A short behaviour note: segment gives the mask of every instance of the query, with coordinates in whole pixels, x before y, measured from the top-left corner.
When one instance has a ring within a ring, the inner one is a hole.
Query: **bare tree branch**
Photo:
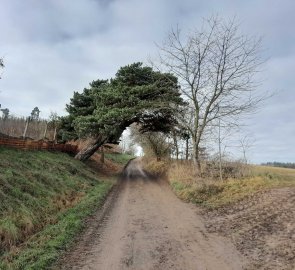
[[[193,143],[194,159],[200,169],[199,151],[200,143],[208,127],[217,120],[221,119],[225,122],[235,122],[240,115],[253,111],[264,98],[264,96],[256,93],[258,83],[255,77],[264,61],[260,56],[261,48],[261,39],[242,35],[239,30],[239,26],[235,19],[228,21],[213,16],[206,21],[200,31],[195,31],[189,34],[186,38],[182,38],[180,28],[172,29],[163,45],[159,46],[160,52],[160,65],[159,69],[172,73],[178,77],[183,95],[189,102],[185,112],[178,115],[180,126],[189,131]]]

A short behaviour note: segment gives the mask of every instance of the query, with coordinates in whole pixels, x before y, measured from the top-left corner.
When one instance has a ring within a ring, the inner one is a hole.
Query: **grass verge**
[[[97,173],[82,163],[65,154],[36,151],[22,151],[0,147],[0,154],[0,269],[46,269],[57,258],[59,251],[68,246],[73,237],[83,226],[83,219],[97,208],[113,185],[114,181],[103,181],[97,177]]]
[[[0,269],[48,269],[56,260],[59,256],[61,251],[70,245],[75,236],[83,227],[83,220],[97,209],[102,203],[111,187],[111,182],[105,182],[97,186],[92,189],[77,205],[58,215],[56,223],[47,225],[43,230],[33,236],[26,242],[16,249],[6,253],[2,257],[2,261],[0,264]]]

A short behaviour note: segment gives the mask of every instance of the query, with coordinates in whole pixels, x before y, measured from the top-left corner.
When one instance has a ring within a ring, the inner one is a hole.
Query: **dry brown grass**
[[[218,177],[214,177],[206,175],[201,177],[196,172],[192,163],[175,162],[169,167],[168,174],[168,178],[171,185],[176,194],[182,199],[206,206],[210,208],[215,208],[236,202],[248,196],[261,191],[274,188],[278,188],[291,186],[295,186],[295,169],[274,168],[259,166],[253,166],[249,165],[237,166],[240,164],[235,164],[235,171],[238,167],[242,172],[237,171],[234,175],[234,177],[228,177],[221,182]]]
[[[169,161],[164,159],[162,160],[158,160],[155,158],[149,157],[145,157],[142,159],[143,169],[147,172],[152,176],[157,177],[166,177],[169,167]]]
[[[171,181],[179,181],[183,183],[184,184],[190,185],[196,182],[200,179],[196,170],[192,163],[189,161],[172,161],[169,168],[168,173],[168,179]]]

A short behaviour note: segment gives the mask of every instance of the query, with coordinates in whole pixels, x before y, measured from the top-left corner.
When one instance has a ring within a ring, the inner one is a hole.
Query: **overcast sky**
[[[42,117],[47,117],[51,111],[61,114],[65,114],[64,108],[74,91],[80,91],[95,79],[112,77],[120,66],[139,61],[146,62],[149,55],[153,56],[157,50],[155,43],[161,43],[170,29],[178,24],[183,30],[199,28],[202,18],[218,13],[223,18],[237,17],[245,34],[263,36],[263,44],[266,49],[265,56],[270,57],[264,68],[264,82],[258,91],[273,90],[277,94],[265,102],[259,112],[248,121],[248,126],[244,132],[253,136],[254,145],[249,153],[252,162],[275,161],[286,161],[295,162],[295,123],[294,119],[295,109],[295,30],[295,1],[291,0],[235,0],[180,0],[152,0],[148,1],[136,0],[24,0],[0,0],[0,57],[4,57],[5,66],[0,83],[0,103],[3,108],[9,108],[12,113],[19,116],[28,116],[34,106],[38,106]]]

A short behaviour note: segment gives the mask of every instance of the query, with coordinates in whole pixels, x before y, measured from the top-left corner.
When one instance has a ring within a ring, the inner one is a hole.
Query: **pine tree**
[[[90,84],[90,88],[85,88],[81,94],[76,92],[66,108],[69,115],[62,119],[62,127],[61,134],[64,139],[71,138],[91,138],[91,142],[86,148],[81,150],[75,157],[80,160],[87,160],[103,143],[117,143],[124,130],[133,123],[141,123],[141,132],[150,131],[157,131],[168,132],[175,123],[174,112],[178,105],[183,104],[182,98],[180,96],[177,78],[171,74],[156,72],[150,67],[143,66],[142,63],[135,63],[130,65],[120,68],[116,74],[115,78],[108,80],[100,80],[94,81]]]

